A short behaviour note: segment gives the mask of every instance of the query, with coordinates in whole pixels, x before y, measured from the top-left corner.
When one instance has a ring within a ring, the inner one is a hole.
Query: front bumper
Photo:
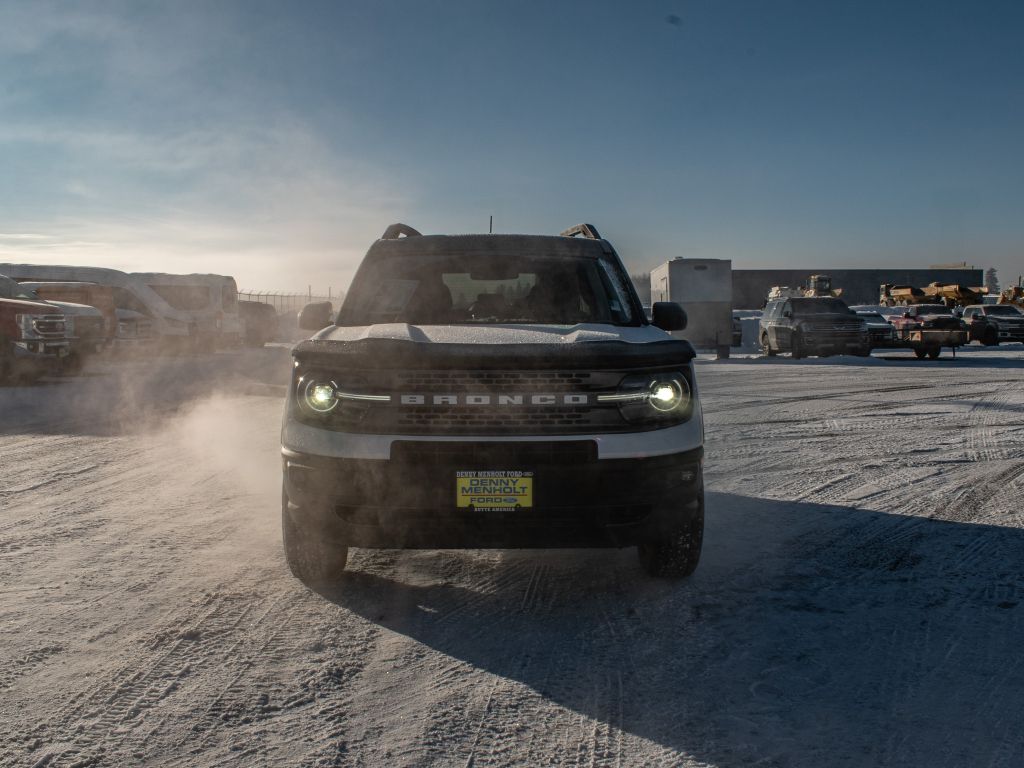
[[[818,354],[823,352],[832,353],[856,352],[869,348],[871,343],[869,335],[865,334],[837,337],[833,336],[804,334],[802,338],[808,354]]]
[[[567,442],[465,443],[409,440],[394,444],[390,460],[338,459],[283,450],[284,482],[296,523],[313,529],[341,545],[395,548],[486,548],[610,546],[630,546],[673,528],[697,507],[701,488],[702,448],[667,455],[630,459],[598,459],[594,441]],[[511,511],[472,510],[456,507],[456,472],[465,471],[519,470],[534,473],[533,507]]]
[[[60,369],[61,362],[69,353],[70,345],[67,340],[56,341],[38,340],[26,340],[13,343],[14,358],[13,362],[14,370],[17,375],[43,375],[55,373]]]
[[[1017,326],[1013,327],[1002,327],[998,328],[997,336],[1000,341],[1017,342],[1024,342],[1024,327]]]

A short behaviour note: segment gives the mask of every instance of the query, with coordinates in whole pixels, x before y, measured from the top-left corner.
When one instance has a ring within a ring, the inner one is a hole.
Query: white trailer
[[[721,356],[728,356],[732,332],[732,275],[731,260],[715,259],[675,258],[651,270],[651,286],[652,302],[671,301],[682,305],[688,316],[687,329],[674,334],[691,342],[696,349],[714,350]]]

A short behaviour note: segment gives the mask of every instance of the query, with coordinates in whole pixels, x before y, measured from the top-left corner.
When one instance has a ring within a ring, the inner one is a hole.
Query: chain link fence
[[[304,293],[281,291],[253,290],[238,290],[238,300],[265,304],[273,307],[277,316],[276,328],[267,333],[270,341],[295,341],[310,335],[298,328],[298,313],[307,304],[315,302],[331,302],[337,311],[344,297],[343,292],[341,296],[329,289],[326,294],[320,292],[314,293],[311,289]]]
[[[279,315],[289,312],[297,312],[308,303],[317,302],[331,302],[337,307],[340,303],[342,297],[334,294],[330,290],[325,294],[311,292],[301,293],[277,291],[238,290],[238,300],[257,302],[272,305]]]

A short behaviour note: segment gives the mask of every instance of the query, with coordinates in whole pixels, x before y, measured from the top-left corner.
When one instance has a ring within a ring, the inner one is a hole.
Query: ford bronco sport
[[[283,477],[282,520],[285,555],[294,575],[307,582],[322,582],[342,572],[349,548],[499,548],[637,546],[642,565],[653,575],[684,576],[696,569],[701,550],[704,510],[702,469],[703,424],[689,343],[666,333],[686,326],[683,308],[668,302],[654,304],[649,323],[618,255],[591,225],[578,225],[557,236],[490,235],[424,236],[404,225],[393,225],[370,248],[333,323],[329,304],[308,304],[299,320],[302,327],[323,329],[293,349],[294,369],[282,429]]]

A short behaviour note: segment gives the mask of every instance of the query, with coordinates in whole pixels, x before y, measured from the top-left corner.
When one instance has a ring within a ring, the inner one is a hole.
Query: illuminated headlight
[[[627,421],[636,422],[664,421],[669,420],[680,421],[689,417],[691,409],[691,390],[686,378],[680,373],[645,374],[629,376],[622,380],[616,393],[598,395],[598,402],[618,404],[621,413]]]
[[[320,380],[313,378],[300,382],[300,404],[311,411],[318,414],[325,414],[331,412],[339,403],[337,385],[332,381]]]
[[[320,418],[332,414],[331,419],[338,417],[353,418],[362,413],[373,403],[389,403],[392,398],[388,395],[382,395],[366,392],[366,383],[360,379],[346,378],[342,385],[338,384],[339,379],[332,374],[323,372],[307,372],[298,376],[295,388],[296,399],[300,410],[308,416]]]
[[[685,396],[682,386],[678,380],[672,379],[670,380],[657,380],[652,385],[649,402],[654,409],[660,412],[670,412],[678,408]]]

